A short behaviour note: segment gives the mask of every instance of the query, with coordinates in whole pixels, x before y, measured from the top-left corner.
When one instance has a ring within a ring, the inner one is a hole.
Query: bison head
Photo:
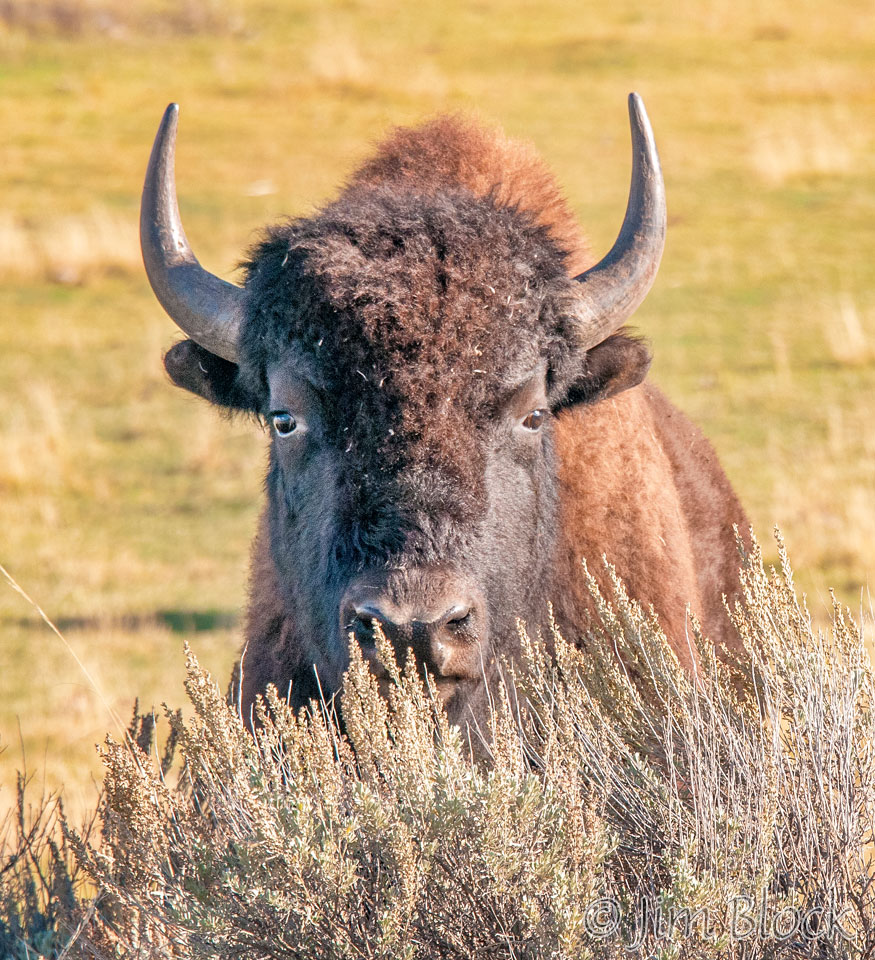
[[[256,413],[271,429],[266,536],[281,605],[317,668],[323,687],[336,688],[345,665],[350,634],[380,673],[374,652],[375,625],[379,623],[403,659],[409,649],[431,676],[452,718],[473,704],[501,645],[514,643],[516,619],[541,622],[550,596],[559,493],[554,442],[555,418],[568,406],[593,403],[641,381],[650,361],[644,346],[617,330],[645,296],[655,275],[663,244],[665,217],[662,181],[652,134],[639,97],[630,97],[634,158],[630,197],[624,224],[614,247],[603,260],[576,278],[567,272],[567,253],[530,209],[501,202],[498,189],[476,194],[459,183],[437,185],[424,175],[390,180],[361,176],[320,213],[271,227],[247,257],[242,289],[205,272],[188,246],[179,218],[172,172],[178,109],[169,107],[153,147],[143,198],[141,236],[148,276],[163,307],[190,338],[171,349],[164,361],[174,382],[216,403]]]

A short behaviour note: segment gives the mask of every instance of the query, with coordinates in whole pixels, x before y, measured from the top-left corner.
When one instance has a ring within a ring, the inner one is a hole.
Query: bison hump
[[[478,197],[491,195],[499,205],[517,208],[528,213],[540,225],[548,230],[554,243],[568,254],[567,267],[571,275],[577,275],[593,264],[588,245],[563,193],[550,170],[531,144],[509,138],[499,130],[486,128],[470,117],[454,114],[439,116],[419,126],[396,128],[378,147],[374,155],[360,167],[350,180],[349,187],[393,185],[428,195],[447,189],[465,188]]]

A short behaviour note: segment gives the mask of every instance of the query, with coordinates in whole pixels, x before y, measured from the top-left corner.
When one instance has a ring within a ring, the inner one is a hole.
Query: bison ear
[[[184,340],[174,345],[164,356],[164,366],[174,384],[205,399],[214,404],[231,409],[252,411],[257,407],[253,397],[238,384],[238,366],[210,352],[191,340]]]
[[[623,333],[619,333],[611,336],[599,344],[589,349],[582,357],[582,363],[577,373],[570,378],[568,385],[554,406],[554,411],[581,404],[591,404],[614,396],[642,382],[647,374],[652,358],[646,344],[640,340]]]

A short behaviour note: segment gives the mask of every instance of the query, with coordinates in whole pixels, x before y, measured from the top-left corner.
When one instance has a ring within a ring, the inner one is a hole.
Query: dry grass
[[[176,2],[161,2],[138,0],[122,3],[117,0],[0,0],[0,25],[11,31],[19,31],[32,35],[51,34],[65,36],[76,36],[91,33],[118,40],[126,39],[133,33],[151,35],[239,32],[243,29],[244,20],[233,4],[220,0],[180,0]]]
[[[380,648],[395,680],[387,702],[354,647],[341,703],[347,737],[337,733],[330,704],[296,717],[272,691],[262,706],[256,737],[189,653],[187,691],[195,713],[189,721],[171,715],[173,736],[158,757],[150,718],[137,718],[122,739],[108,738],[102,755],[107,770],[100,840],[64,828],[67,851],[49,857],[88,873],[99,898],[36,899],[22,911],[14,897],[1,897],[0,933],[12,908],[20,930],[47,918],[52,957],[296,958],[509,958],[618,958],[631,955],[722,960],[861,960],[875,955],[875,677],[860,630],[838,605],[828,634],[814,630],[779,542],[781,573],[764,571],[758,547],[743,562],[744,603],[732,615],[752,661],[734,670],[720,663],[705,639],[695,635],[702,664],[696,679],[683,672],[656,623],[629,600],[618,580],[609,603],[589,580],[602,620],[585,655],[554,634],[550,646],[521,632],[522,658],[493,690],[493,709],[484,741],[488,761],[473,760],[463,732],[450,726],[415,670],[399,671],[387,641]],[[35,866],[19,856],[21,828],[7,840],[8,871],[0,870],[0,893],[19,888]],[[182,780],[175,786],[169,770],[176,746],[184,759]]]
[[[869,143],[869,131],[847,106],[832,105],[828,110],[807,107],[773,117],[768,127],[758,130],[753,137],[750,159],[752,170],[770,185],[781,185],[795,177],[815,175],[845,175],[859,168]]]
[[[102,208],[94,208],[85,214],[65,216],[39,223],[22,223],[8,214],[0,216],[0,279],[43,280],[65,284],[78,284],[112,270],[133,271],[142,269],[142,260],[139,247],[138,228],[134,217],[118,214]]]
[[[849,291],[841,291],[834,303],[825,305],[824,314],[825,335],[836,363],[846,365],[861,366],[871,363],[875,357],[875,341],[870,331],[874,325],[869,315],[863,312],[854,296]]]

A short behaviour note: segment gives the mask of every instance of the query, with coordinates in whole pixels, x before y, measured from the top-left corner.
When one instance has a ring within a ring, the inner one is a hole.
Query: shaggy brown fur
[[[746,518],[710,444],[697,428],[653,386],[647,383],[586,410],[569,410],[562,415],[557,433],[560,465],[561,535],[557,568],[565,571],[555,595],[560,622],[580,623],[591,604],[589,593],[577,570],[583,556],[605,591],[609,591],[601,560],[603,554],[614,564],[632,597],[655,609],[680,661],[691,669],[696,659],[686,615],[687,604],[713,640],[740,652],[739,641],[723,609],[723,594],[733,601],[739,594],[738,578],[739,556],[734,542],[733,525],[746,530]]]
[[[499,130],[487,130],[463,116],[440,116],[427,124],[414,128],[398,128],[380,146],[375,156],[364,164],[351,179],[352,184],[386,184],[401,187],[412,185],[432,193],[463,186],[479,197],[493,194],[498,205],[526,210],[538,224],[547,228],[555,244],[567,253],[566,270],[574,277],[592,265],[593,259],[581,228],[550,171],[530,144],[508,138]]]
[[[695,664],[685,613],[688,602],[714,640],[733,643],[721,597],[737,595],[737,555],[731,526],[746,518],[708,442],[645,378],[650,356],[640,342],[621,332],[584,354],[561,307],[574,290],[572,278],[593,260],[554,179],[531,150],[458,117],[444,117],[413,130],[397,130],[353,177],[339,199],[314,216],[272,227],[245,264],[251,308],[242,336],[239,371],[187,341],[169,352],[166,362],[174,381],[218,403],[255,410],[291,409],[311,427],[305,440],[273,441],[268,500],[253,550],[250,605],[239,681],[244,712],[269,682],[301,704],[318,692],[313,665],[326,694],[337,688],[347,658],[338,636],[338,606],[348,584],[371,570],[452,569],[487,598],[491,648],[485,658],[513,648],[515,616],[541,621],[549,599],[566,634],[578,640],[592,610],[579,563],[585,556],[598,576],[605,553],[635,597],[656,610],[682,663]],[[534,406],[546,406],[553,415],[535,440],[515,425]],[[461,718],[475,695],[462,679],[449,702],[451,715]]]

